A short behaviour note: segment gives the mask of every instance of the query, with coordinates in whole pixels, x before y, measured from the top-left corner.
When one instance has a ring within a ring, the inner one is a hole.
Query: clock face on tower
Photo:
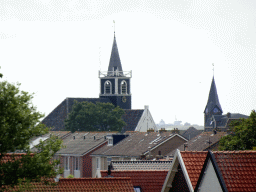
[[[122,98],[122,102],[125,103],[127,99],[126,98],[124,95]]]
[[[214,108],[213,112],[216,113],[220,111],[216,108]]]

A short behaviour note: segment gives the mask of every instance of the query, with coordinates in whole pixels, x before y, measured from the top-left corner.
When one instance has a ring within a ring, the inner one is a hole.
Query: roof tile
[[[190,179],[192,185],[195,190],[196,185],[200,175],[202,169],[207,155],[207,151],[180,151],[183,161]]]
[[[133,186],[140,186],[142,190],[142,191],[151,192],[157,192],[161,191],[163,185],[168,171],[141,171],[135,170],[131,171],[125,170],[127,171],[111,171],[111,176],[117,177],[121,177],[125,176],[126,177],[130,177],[132,182]],[[108,176],[107,175],[107,171],[101,171],[102,177]]]
[[[225,151],[219,152],[221,151],[215,151],[217,152],[213,152],[215,158],[222,175],[223,178],[227,187],[228,191],[256,191],[256,151]]]

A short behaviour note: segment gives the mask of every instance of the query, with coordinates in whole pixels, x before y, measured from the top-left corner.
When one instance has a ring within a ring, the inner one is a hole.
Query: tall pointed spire
[[[119,71],[119,74],[122,75],[123,75],[123,72],[121,62],[119,55],[119,54],[116,41],[115,32],[114,33],[114,39],[112,49],[109,65],[108,70],[108,75],[113,74],[114,74],[113,71]]]
[[[216,87],[215,83],[214,76],[213,77],[210,90],[208,100],[204,113],[212,112],[212,111],[216,106],[221,112],[221,113],[223,112],[219,101]]]

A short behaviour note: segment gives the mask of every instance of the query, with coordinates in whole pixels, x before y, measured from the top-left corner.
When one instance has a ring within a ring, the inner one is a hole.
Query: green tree
[[[40,124],[40,119],[44,116],[39,112],[37,112],[31,101],[33,97],[33,95],[19,89],[20,84],[11,84],[6,81],[0,82],[0,156],[0,191],[7,187],[18,185],[22,183],[27,183],[35,181],[39,181],[43,178],[55,177],[60,171],[55,171],[55,166],[60,162],[56,160],[52,160],[53,155],[62,147],[62,141],[53,136],[43,142],[41,141],[37,147],[38,151],[31,156],[31,150],[29,146],[31,138],[48,133],[48,129],[42,124]],[[3,164],[3,160],[7,153],[11,153],[13,152],[18,152],[26,154],[19,159],[15,159],[13,154],[11,160]]]
[[[113,104],[109,103],[102,103],[98,102],[95,104],[91,102],[79,102],[75,101],[72,108],[72,112],[70,113],[65,121],[65,126],[66,130],[68,130],[72,132],[79,131],[110,131],[108,130],[115,131],[121,131],[122,127],[126,125],[124,121],[123,121],[121,117],[125,113],[124,110],[119,107],[115,107]]]
[[[230,134],[226,136],[222,137],[219,143],[219,150],[252,150],[256,145],[256,114],[255,110],[253,110],[250,115],[248,119],[244,119],[237,120],[232,122],[230,128]]]

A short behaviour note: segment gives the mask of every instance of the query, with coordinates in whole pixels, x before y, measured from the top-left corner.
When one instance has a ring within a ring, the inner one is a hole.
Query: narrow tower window
[[[127,94],[127,85],[126,81],[123,80],[121,83],[121,94]]]
[[[105,87],[104,92],[104,94],[111,94],[112,90],[111,82],[110,81],[106,81],[104,87]]]

